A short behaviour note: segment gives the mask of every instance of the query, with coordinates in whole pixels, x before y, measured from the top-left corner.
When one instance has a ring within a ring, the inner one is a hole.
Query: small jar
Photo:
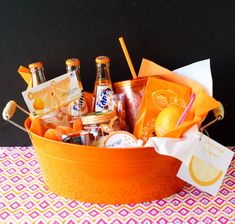
[[[116,114],[116,111],[103,111],[99,112],[94,112],[84,115],[81,119],[83,127],[83,130],[86,131],[88,139],[83,143],[87,144],[85,142],[89,142],[90,145],[92,145],[96,146],[100,138],[104,136],[113,131],[115,131],[120,130],[118,120],[118,118]]]

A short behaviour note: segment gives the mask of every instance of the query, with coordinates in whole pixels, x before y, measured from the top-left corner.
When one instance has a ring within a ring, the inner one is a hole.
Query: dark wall
[[[20,105],[25,106],[21,92],[27,87],[17,72],[19,65],[27,65],[31,62],[42,60],[45,65],[45,74],[48,80],[66,72],[64,62],[68,57],[77,57],[81,60],[83,85],[85,90],[92,91],[95,77],[95,71],[94,58],[99,55],[108,55],[111,60],[111,74],[113,82],[131,78],[130,73],[118,41],[118,36],[123,35],[136,70],[138,71],[143,56],[171,70],[203,59],[210,58],[214,84],[214,97],[222,102],[225,108],[225,119],[208,129],[212,138],[225,145],[234,145],[232,129],[235,123],[234,89],[235,35],[235,1],[230,0],[222,1],[192,1],[182,0],[175,1],[155,0],[137,1],[74,0],[60,1],[0,0],[0,62],[1,66],[0,81],[0,107],[1,111],[8,100],[15,99]],[[27,134],[0,119],[0,146],[21,145],[30,144]],[[14,120],[22,125],[25,116],[19,111]]]

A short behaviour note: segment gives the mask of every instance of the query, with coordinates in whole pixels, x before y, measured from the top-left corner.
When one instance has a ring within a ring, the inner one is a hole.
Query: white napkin
[[[194,144],[200,139],[201,132],[198,131],[198,129],[197,125],[193,125],[186,133],[185,131],[184,135],[180,138],[152,137],[149,139],[145,145],[145,147],[154,147],[155,149],[159,154],[171,156],[178,159],[183,162],[186,166],[188,166],[191,160],[191,158],[195,151],[198,147],[198,144]]]

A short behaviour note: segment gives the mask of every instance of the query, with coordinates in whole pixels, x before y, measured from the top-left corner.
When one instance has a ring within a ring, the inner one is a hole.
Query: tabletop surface
[[[131,224],[140,223],[146,224],[151,223],[189,223],[193,224],[198,223],[235,223],[235,158],[233,158],[218,195],[213,197],[188,184],[177,194],[161,200],[136,204],[108,205],[85,203],[64,198],[51,192],[45,187],[44,182],[33,147],[0,147],[0,223],[22,223],[26,224],[37,223],[51,223],[55,224],[64,223],[70,224],[77,223],[97,223],[101,224],[106,223],[120,224],[125,223]],[[235,151],[235,147],[229,147],[231,150]]]

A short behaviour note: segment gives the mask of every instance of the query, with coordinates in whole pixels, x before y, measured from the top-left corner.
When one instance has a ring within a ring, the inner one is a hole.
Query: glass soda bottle
[[[110,61],[108,57],[106,56],[99,56],[95,59],[96,65],[96,67],[97,71],[93,94],[93,111],[98,112],[108,110],[113,110],[112,99],[113,92],[111,79],[110,76]]]
[[[32,75],[32,87],[35,87],[41,84],[42,83],[46,82],[46,80],[44,74],[44,70],[43,63],[41,62],[37,62],[29,64],[29,68]]]
[[[77,77],[79,89],[81,89],[81,93],[76,100],[75,100],[69,104],[68,113],[70,122],[71,121],[73,121],[75,119],[79,118],[83,115],[88,112],[88,109],[83,90],[83,87],[80,74],[80,60],[75,58],[71,58],[66,60],[66,66],[67,72],[70,72],[75,71]]]
[[[44,74],[44,70],[43,63],[39,61],[40,62],[36,62],[29,64],[28,68],[29,67],[32,79],[32,88],[33,88],[45,82],[46,82],[46,80]],[[35,115],[39,115],[42,114],[45,106],[43,99],[39,98],[38,98],[34,100],[33,107],[35,110],[33,114]]]

